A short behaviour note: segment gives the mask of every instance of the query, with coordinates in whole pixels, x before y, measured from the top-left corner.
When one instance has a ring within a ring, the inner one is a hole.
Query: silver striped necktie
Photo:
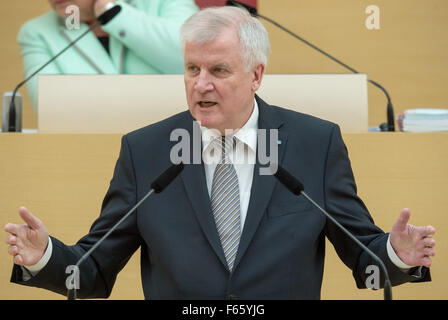
[[[229,152],[233,147],[234,141],[232,137],[222,137],[222,139],[217,138],[214,142],[222,145],[214,150],[222,150],[222,156],[220,161],[216,167],[213,178],[211,194],[211,205],[216,225],[221,242],[230,271],[232,272],[241,234],[240,223],[240,206],[239,187],[237,175],[234,167],[228,158]]]

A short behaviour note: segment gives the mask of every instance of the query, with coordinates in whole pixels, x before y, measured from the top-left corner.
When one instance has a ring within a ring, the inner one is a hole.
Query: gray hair
[[[223,30],[230,28],[235,28],[239,37],[241,55],[248,71],[260,63],[267,65],[268,58],[270,53],[270,44],[268,34],[262,23],[252,16],[244,9],[233,7],[210,7],[199,11],[190,17],[182,26],[180,32],[180,36],[182,52],[185,53],[185,46],[186,42],[201,44],[214,40]]]

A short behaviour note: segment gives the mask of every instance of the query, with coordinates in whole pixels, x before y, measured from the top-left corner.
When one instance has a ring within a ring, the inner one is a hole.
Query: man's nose
[[[205,93],[214,89],[214,86],[211,80],[210,76],[206,71],[202,70],[198,76],[194,88],[196,90],[200,93]]]

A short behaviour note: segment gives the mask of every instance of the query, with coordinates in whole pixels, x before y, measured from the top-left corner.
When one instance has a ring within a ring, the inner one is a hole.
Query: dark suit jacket
[[[203,164],[189,164],[177,178],[162,193],[153,195],[104,242],[80,268],[81,280],[78,297],[109,297],[118,273],[137,249],[141,246],[141,275],[145,299],[224,299],[230,297],[246,299],[319,299],[324,267],[325,236],[331,241],[343,262],[352,270],[357,287],[365,287],[366,267],[374,263],[352,240],[347,237],[302,197],[294,196],[272,176],[259,174],[260,163],[255,164],[249,207],[233,271],[229,272],[211,211]],[[385,262],[393,285],[417,280],[396,268],[389,259],[386,250],[387,235],[375,225],[363,202],[359,199],[347,152],[338,126],[323,120],[267,104],[257,97],[259,108],[259,129],[279,129],[279,163],[304,183],[306,192]],[[47,266],[28,282],[21,282],[21,269],[16,266],[13,271],[12,281],[55,291],[65,295],[66,266],[73,264],[147,192],[151,181],[170,165],[170,149],[178,141],[169,141],[173,129],[186,128],[192,136],[193,119],[188,111],[123,136],[121,150],[109,188],[104,200],[100,217],[94,222],[89,233],[73,246],[67,246],[53,237],[53,254]],[[423,269],[423,277],[417,281],[430,280],[429,269]]]

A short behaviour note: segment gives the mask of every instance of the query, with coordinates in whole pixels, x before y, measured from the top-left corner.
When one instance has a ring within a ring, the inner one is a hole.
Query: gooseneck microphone
[[[131,209],[99,240],[78,260],[73,271],[77,273],[82,262],[89,257],[92,253],[109,235],[141,205],[148,197],[154,193],[159,193],[163,191],[180,173],[184,169],[184,165],[181,161],[181,163],[173,165],[169,167],[159,176],[151,183],[151,188],[149,192]],[[77,300],[77,288],[73,288],[68,290],[67,295],[68,300]]]
[[[374,253],[368,248],[334,218],[328,213],[323,209],[304,192],[304,186],[297,178],[292,175],[285,169],[278,165],[277,171],[274,175],[284,186],[294,194],[298,196],[303,195],[311,204],[317,208],[330,220],[341,230],[349,237],[360,247],[372,257],[380,266],[385,275],[384,288],[384,300],[392,300],[391,282],[386,268],[382,260]]]
[[[102,13],[97,19],[97,22],[91,26],[82,34],[77,38],[71,42],[64,48],[58,53],[25,79],[16,86],[13,92],[12,97],[9,108],[9,119],[8,132],[16,132],[16,115],[15,98],[18,90],[25,84],[33,77],[62,54],[71,47],[88,33],[96,28],[100,25],[104,25],[108,23],[112,19],[121,11],[121,6],[116,5]]]
[[[357,74],[360,72],[351,67],[314,45],[308,41],[289,30],[273,20],[258,13],[256,8],[245,4],[238,1],[230,1],[230,0],[225,2],[227,6],[234,6],[246,9],[252,16],[258,17],[267,21],[309,46],[332,60],[347,69],[351,72]],[[386,90],[378,83],[369,78],[366,80],[381,90],[386,95],[387,101],[387,123],[384,123],[379,126],[382,131],[395,131],[394,116],[394,112],[393,107],[390,96]]]

